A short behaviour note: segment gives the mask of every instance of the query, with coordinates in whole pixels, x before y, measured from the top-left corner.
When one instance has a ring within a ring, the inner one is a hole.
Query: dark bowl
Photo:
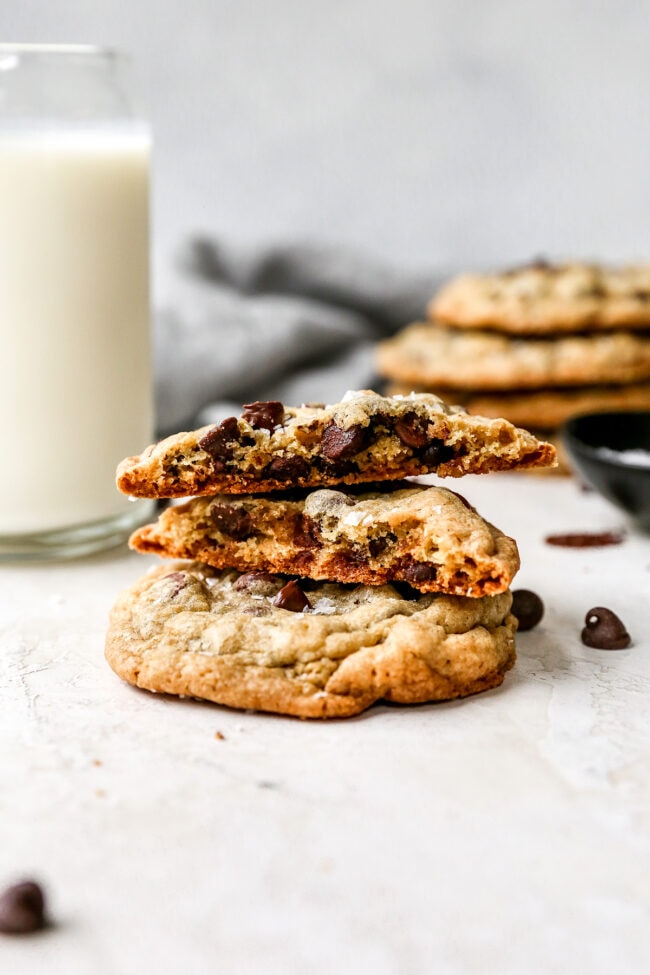
[[[574,417],[565,423],[561,431],[562,439],[575,468],[585,482],[615,505],[626,512],[646,530],[650,530],[650,466],[624,458],[623,451],[640,450],[650,453],[650,411],[592,413]]]

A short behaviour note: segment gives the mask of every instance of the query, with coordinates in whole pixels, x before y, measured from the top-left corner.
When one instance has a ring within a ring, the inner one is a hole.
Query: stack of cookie
[[[584,264],[554,266],[542,261],[495,275],[463,274],[444,286],[429,305],[427,323],[414,323],[378,347],[378,370],[391,384],[388,391],[430,390],[478,415],[507,417],[513,422],[552,436],[569,417],[584,412],[650,408],[650,266],[610,269]]]
[[[120,676],[139,687],[211,700],[223,704],[308,717],[346,716],[360,712],[379,698],[403,703],[450,699],[498,685],[514,661],[514,631],[509,585],[519,566],[516,543],[484,520],[460,495],[440,487],[426,487],[402,478],[430,473],[446,476],[553,465],[554,448],[504,420],[471,416],[427,393],[388,398],[363,390],[332,406],[286,407],[278,402],[254,402],[218,425],[172,436],[119,465],[118,487],[134,497],[191,499],[164,509],[157,522],[137,530],[130,542],[136,550],[183,561],[157,567],[120,596],[112,612],[106,650],[109,663]]]

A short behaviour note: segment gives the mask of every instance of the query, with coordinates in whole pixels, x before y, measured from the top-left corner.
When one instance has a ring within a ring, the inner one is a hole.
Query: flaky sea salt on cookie
[[[453,279],[439,291],[430,304],[428,311],[430,317],[460,328],[486,328],[523,334],[620,328],[635,329],[650,329],[650,265],[638,265],[618,268],[579,263],[553,265],[541,260],[496,274],[462,274]]]
[[[475,599],[433,594],[416,596],[410,588],[405,596],[392,586],[345,586],[321,582],[307,587],[300,582],[262,573],[243,575],[231,571],[219,572],[196,563],[182,563],[171,570],[158,567],[121,595],[112,611],[106,646],[107,661],[117,674],[130,683],[149,690],[196,697],[237,708],[255,709],[302,717],[343,717],[357,714],[380,699],[402,703],[448,700],[498,686],[514,662],[516,621],[510,613],[511,593]]]
[[[377,486],[377,490],[325,489],[261,496],[220,495],[193,499],[165,510],[156,523],[142,527],[133,534],[129,544],[138,551],[168,557],[193,559],[216,567],[298,574],[312,579],[378,585],[400,580],[423,592],[439,592],[476,597],[506,591],[520,565],[516,543],[487,522],[460,496],[442,487],[427,488],[404,482]]]
[[[140,497],[180,497],[221,493],[263,493],[288,487],[319,487],[337,484],[381,481],[428,473],[456,477],[468,473],[551,466],[555,463],[555,448],[505,420],[471,416],[430,394],[413,394],[406,397],[385,397],[366,390],[348,394],[340,403],[328,406],[285,407],[281,402],[261,402],[245,405],[240,417],[230,417],[218,425],[172,436],[146,449],[142,455],[125,459],[117,469],[117,485],[124,493]]]

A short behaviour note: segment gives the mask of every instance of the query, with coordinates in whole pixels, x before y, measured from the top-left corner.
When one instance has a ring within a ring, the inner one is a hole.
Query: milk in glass
[[[0,538],[6,552],[32,557],[42,551],[65,555],[100,547],[123,535],[152,508],[149,502],[131,503],[114,488],[115,467],[123,457],[140,451],[153,438],[149,306],[149,134],[144,125],[115,111],[113,102],[99,98],[101,71],[85,62],[67,73],[53,119],[38,111],[14,111],[3,118],[0,99],[0,337],[4,370],[0,390],[0,421],[5,458],[4,475],[0,480]],[[92,111],[76,112],[70,109],[89,69]],[[36,79],[33,57],[23,56],[22,68]],[[0,95],[2,91],[3,56],[0,48]]]
[[[0,534],[48,531],[120,514],[129,504],[114,488],[114,470],[120,459],[141,449],[151,438],[148,269],[148,143],[147,135],[102,131],[26,132],[0,133],[0,318],[4,375],[0,388],[0,416],[4,434],[6,474],[0,480]]]

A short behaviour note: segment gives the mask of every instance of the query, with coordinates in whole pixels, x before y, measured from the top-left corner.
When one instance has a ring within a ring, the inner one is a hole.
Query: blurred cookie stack
[[[464,407],[469,412],[491,417],[505,417],[514,423],[543,433],[549,440],[569,417],[585,412],[650,408],[650,265],[610,268],[578,263],[554,265],[539,261],[497,274],[463,274],[447,283],[430,302],[427,322],[410,324],[394,337],[379,344],[377,359],[378,373],[389,382],[389,394],[428,390]]]

